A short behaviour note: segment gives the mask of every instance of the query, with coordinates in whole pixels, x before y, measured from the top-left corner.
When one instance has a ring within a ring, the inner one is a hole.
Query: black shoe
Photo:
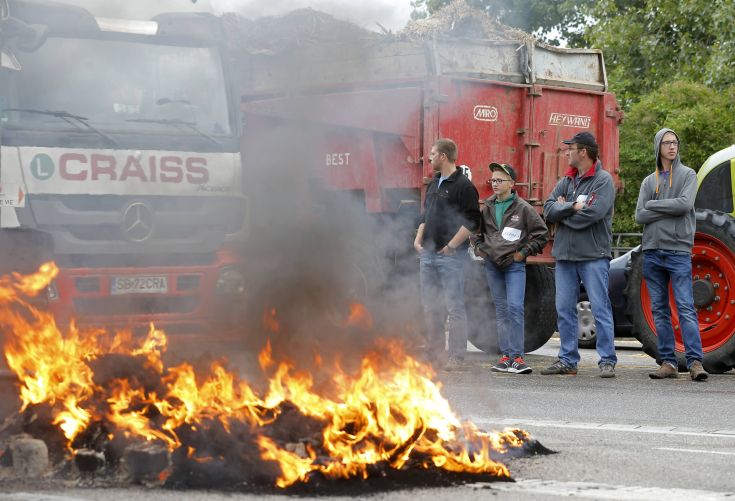
[[[446,363],[444,367],[444,371],[450,372],[451,371],[456,371],[462,369],[464,360],[458,357],[454,356],[450,356]]]
[[[511,363],[509,356],[503,355],[499,362],[491,367],[491,371],[496,372],[509,372],[509,370]]]
[[[541,375],[577,375],[577,369],[569,367],[560,360],[558,360],[549,367],[541,370]]]
[[[604,378],[611,378],[615,377],[614,365],[609,363],[605,363],[605,364],[600,365],[600,372],[599,377]]]
[[[522,374],[528,374],[532,372],[532,368],[527,365],[524,361],[522,357],[516,357],[513,361],[507,371],[511,373]]]

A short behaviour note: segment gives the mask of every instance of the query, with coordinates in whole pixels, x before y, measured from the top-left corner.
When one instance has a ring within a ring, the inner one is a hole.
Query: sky
[[[397,31],[404,27],[410,17],[410,0],[270,0],[266,1],[260,0],[211,0],[215,9],[224,12],[236,12],[246,17],[250,18],[283,14],[298,8],[311,7],[317,10],[330,14],[339,19],[349,21],[367,29],[375,31],[379,30],[377,23],[393,31]]]

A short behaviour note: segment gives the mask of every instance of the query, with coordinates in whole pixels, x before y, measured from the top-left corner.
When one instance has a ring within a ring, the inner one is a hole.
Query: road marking
[[[3,493],[2,501],[84,501],[82,498],[61,496],[45,493],[33,493],[20,492],[16,493]]]
[[[516,419],[508,418],[496,420],[476,417],[468,418],[478,426],[487,426],[498,425],[518,427],[560,428],[571,429],[624,432],[703,437],[735,439],[735,430],[711,430],[662,426],[658,427],[639,424],[597,423],[568,422],[560,421],[542,421],[526,419]]]
[[[735,492],[724,492],[690,489],[667,488],[617,485],[586,482],[568,482],[548,480],[526,479],[516,479],[516,482],[496,482],[489,486],[489,489],[494,491],[531,493],[563,497],[619,500],[630,501],[648,501],[652,499],[664,499],[668,501],[689,501],[693,499],[700,501],[720,501],[725,500],[732,501]],[[483,484],[486,489],[488,484]]]
[[[706,450],[690,449],[680,448],[676,448],[660,447],[654,449],[659,450],[663,450],[680,452],[701,453],[709,454],[726,455],[730,455],[735,456],[735,452],[716,451]]]

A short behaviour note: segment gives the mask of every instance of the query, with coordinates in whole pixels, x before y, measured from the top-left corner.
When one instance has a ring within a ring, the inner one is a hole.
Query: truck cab
[[[231,91],[223,57],[225,41],[220,19],[204,12],[168,12],[146,18],[101,16],[72,3],[23,0],[9,0],[4,4],[0,36],[2,67],[0,71],[0,248],[3,273],[32,271],[42,262],[55,261],[60,272],[47,291],[46,304],[59,320],[74,318],[99,325],[131,326],[150,323],[196,334],[227,321],[228,305],[244,291],[236,249],[246,230],[239,147],[240,124],[237,100]]]

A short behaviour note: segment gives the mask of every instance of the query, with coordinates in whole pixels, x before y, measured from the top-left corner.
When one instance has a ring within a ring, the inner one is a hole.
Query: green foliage
[[[671,128],[679,135],[681,142],[680,152],[683,163],[697,170],[709,156],[735,142],[735,85],[720,92],[702,84],[683,81],[676,81],[666,84],[645,96],[631,107],[620,130],[620,161],[621,177],[625,184],[625,192],[616,198],[616,214],[614,221],[614,232],[632,232],[641,231],[633,219],[641,181],[656,168],[653,144],[655,133],[663,127]]]
[[[735,81],[735,3],[731,0],[599,0],[587,11],[591,18],[598,21],[587,28],[585,36],[588,46],[598,47],[604,50],[610,86],[626,109],[642,96],[670,81],[680,79],[703,83],[718,89],[724,89]]]

